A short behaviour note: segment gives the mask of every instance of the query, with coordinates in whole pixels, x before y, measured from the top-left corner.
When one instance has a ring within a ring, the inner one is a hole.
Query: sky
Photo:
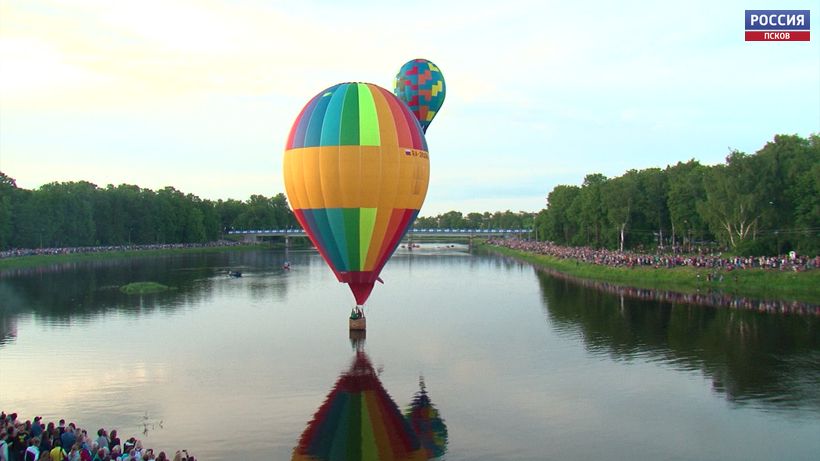
[[[71,0],[0,0],[0,170],[28,190],[53,181],[89,181],[101,187],[126,183],[157,190],[168,185],[206,199],[248,199],[253,193],[270,196],[283,192],[282,161],[286,137],[301,108],[318,92],[338,82],[364,81],[390,89],[400,65],[413,58],[428,58],[441,68],[448,88],[445,103],[427,132],[431,166],[430,186],[421,215],[428,216],[450,211],[537,211],[545,207],[547,194],[558,184],[580,184],[590,172],[615,177],[630,169],[661,167],[694,158],[705,164],[722,163],[731,149],[754,153],[778,134],[820,134],[820,26],[814,25],[811,42],[744,42],[745,9],[810,9],[814,24],[820,24],[820,2],[803,0],[658,2],[654,1],[389,1]]]

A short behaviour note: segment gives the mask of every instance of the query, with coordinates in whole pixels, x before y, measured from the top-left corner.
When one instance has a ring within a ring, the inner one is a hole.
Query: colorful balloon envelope
[[[439,68],[429,60],[423,59],[413,59],[402,66],[394,80],[394,93],[407,105],[417,118],[425,132],[433,119],[440,109],[444,101],[446,91],[444,78]]]
[[[294,123],[287,141],[284,157],[284,179],[287,196],[297,219],[339,281],[349,285],[358,305],[362,305],[367,300],[382,269],[417,216],[426,195],[429,179],[429,155],[423,130],[409,109],[390,92],[376,85],[365,83],[340,83],[320,92],[306,104]]]
[[[424,461],[427,457],[416,436],[392,399],[383,387],[365,352],[358,352],[349,371],[341,376],[302,434],[291,458],[295,461],[341,460],[406,461]]]

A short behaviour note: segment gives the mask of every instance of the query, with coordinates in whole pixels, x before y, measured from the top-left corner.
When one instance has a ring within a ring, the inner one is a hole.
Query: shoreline
[[[126,247],[107,247],[111,250],[86,251],[83,247],[57,250],[69,250],[65,252],[46,253],[6,257],[0,258],[0,271],[7,270],[31,268],[56,264],[115,259],[127,259],[136,257],[193,253],[214,253],[228,251],[250,251],[262,249],[276,248],[268,244],[241,244],[204,244],[200,246],[170,246],[162,248],[142,248],[138,246]]]
[[[649,297],[645,291],[650,290],[658,291],[657,299],[675,299],[669,294],[679,294],[680,302],[692,302],[704,305],[732,307],[736,305],[742,305],[749,309],[782,312],[795,310],[795,306],[800,306],[798,310],[820,315],[820,270],[797,272],[765,271],[761,269],[749,269],[730,271],[717,271],[713,269],[685,267],[667,268],[628,268],[603,266],[503,247],[483,242],[479,248],[529,262],[552,273],[556,272],[566,279],[574,280],[582,284],[599,283],[604,291],[615,291],[619,288],[636,293],[640,291],[642,300]],[[706,277],[716,273],[725,276],[722,281],[710,280]],[[769,307],[761,308],[761,303]]]

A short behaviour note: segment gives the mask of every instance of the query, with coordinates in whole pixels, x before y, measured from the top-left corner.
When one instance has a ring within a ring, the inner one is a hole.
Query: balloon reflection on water
[[[394,461],[426,460],[441,456],[446,451],[447,437],[446,425],[429,399],[422,379],[420,392],[416,394],[404,416],[384,388],[364,348],[364,331],[351,331],[351,341],[356,349],[355,356],[349,369],[342,374],[303,432],[293,453],[292,460],[371,460]]]
[[[433,405],[427,393],[423,377],[419,380],[420,389],[413,398],[409,407],[404,414],[410,424],[412,429],[418,437],[424,451],[427,459],[438,458],[446,452],[448,434],[446,425],[440,415],[437,408]]]

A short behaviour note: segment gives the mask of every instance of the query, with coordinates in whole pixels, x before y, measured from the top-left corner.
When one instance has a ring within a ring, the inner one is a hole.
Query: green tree
[[[449,228],[456,229],[463,229],[467,227],[467,223],[463,216],[461,212],[457,211],[449,211],[439,216],[439,228],[445,229]]]
[[[606,209],[608,221],[617,229],[618,248],[623,251],[627,233],[627,227],[633,214],[635,213],[635,204],[639,199],[639,191],[638,174],[634,169],[623,176],[611,179],[601,185],[601,193]]]
[[[771,207],[765,207],[760,219],[761,237],[775,252],[797,249],[801,252],[817,251],[817,230],[820,219],[818,215],[819,202],[816,175],[813,170],[820,164],[820,143],[816,134],[807,139],[792,135],[778,135],[755,154],[754,158],[758,175],[757,187],[760,194]]]
[[[754,158],[739,151],[734,151],[727,158],[727,164],[714,166],[707,172],[705,184],[706,199],[698,204],[698,210],[714,234],[723,242],[734,248],[751,238],[757,230],[760,218],[773,205],[758,186],[758,177]]]
[[[686,163],[678,162],[675,166],[670,166],[666,169],[669,183],[667,201],[671,225],[673,245],[677,240],[677,235],[682,236],[684,245],[688,242],[691,248],[691,237],[696,235],[702,238],[707,231],[706,224],[697,210],[697,203],[705,200],[706,196],[704,179],[708,169],[692,158]]]
[[[417,217],[414,223],[414,229],[423,229],[438,228],[438,224],[437,217]]]
[[[483,228],[485,224],[483,214],[475,212],[472,212],[467,214],[466,218],[467,224],[470,228],[477,229]]]
[[[604,207],[602,192],[603,185],[606,183],[607,179],[604,175],[597,173],[587,175],[584,180],[579,199],[579,227],[585,235],[586,244],[596,247],[601,247],[603,242],[602,233],[607,221],[606,211]]]
[[[581,188],[577,186],[556,186],[547,197],[547,213],[544,217],[543,221],[545,227],[544,234],[547,239],[566,245],[571,244],[573,236],[577,234],[580,229],[580,225],[576,210],[580,205]]]
[[[13,237],[14,224],[13,224],[15,200],[18,192],[18,188],[14,179],[0,172],[0,250],[10,248]]]
[[[244,229],[269,229],[276,228],[280,225],[277,219],[277,211],[272,201],[263,195],[252,195],[246,203],[243,211],[237,218],[238,227]]]
[[[244,210],[245,206],[243,203],[237,200],[231,199],[224,201],[220,199],[215,205],[216,211],[219,221],[220,228],[223,232],[238,228],[238,218]]]
[[[156,217],[156,237],[155,241],[158,243],[183,243],[184,227],[187,217],[184,209],[185,195],[171,186],[168,186],[156,192],[156,197],[154,201],[153,211]]]
[[[200,208],[194,207],[189,207],[186,211],[186,220],[184,224],[182,241],[186,243],[202,243],[206,242],[206,232],[204,222],[204,215]]]
[[[641,199],[636,202],[645,218],[647,229],[657,230],[658,240],[658,245],[662,247],[664,240],[664,231],[670,228],[669,213],[667,204],[668,198],[668,184],[667,177],[664,171],[659,168],[648,168],[637,172],[638,188],[640,190],[639,197]]]
[[[282,193],[279,193],[271,198],[271,203],[275,211],[275,216],[277,225],[284,228],[296,227],[298,224],[288,204],[286,196]]]

